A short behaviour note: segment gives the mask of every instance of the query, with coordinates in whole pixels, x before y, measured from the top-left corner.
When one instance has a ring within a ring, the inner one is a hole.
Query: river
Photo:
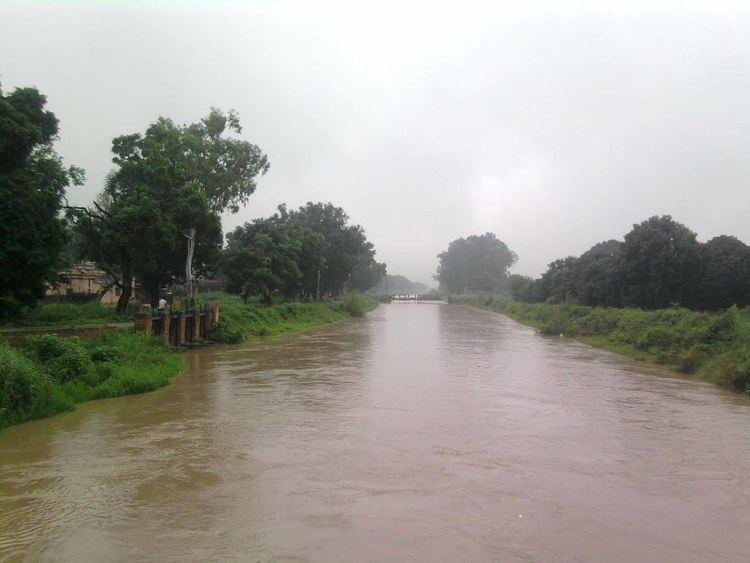
[[[393,302],[365,317],[274,340],[229,347],[210,347],[186,353],[190,370],[168,387],[151,394],[84,403],[74,412],[0,431],[0,558],[87,560],[153,560],[476,561],[750,561],[750,399],[700,382],[686,380],[568,339],[543,337],[501,315],[452,305]]]

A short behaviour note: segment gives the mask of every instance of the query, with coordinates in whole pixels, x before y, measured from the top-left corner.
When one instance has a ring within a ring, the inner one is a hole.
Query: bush
[[[25,346],[26,349],[41,362],[45,362],[63,355],[72,345],[76,345],[79,339],[76,337],[66,340],[59,337],[55,334],[44,334],[37,336],[32,336],[27,339]]]
[[[342,301],[344,310],[352,316],[357,317],[362,317],[369,310],[370,300],[360,293],[353,293],[344,297]]]
[[[120,352],[115,346],[108,346],[98,346],[90,351],[90,357],[93,362],[115,362],[120,356]]]
[[[638,309],[581,306],[569,303],[556,304],[546,303],[522,303],[503,298],[492,299],[459,297],[451,300],[503,313],[535,327],[543,334],[594,337],[588,342],[642,359],[673,366],[684,373],[695,373],[704,378],[723,386],[745,391],[750,384],[750,308],[739,311],[734,306],[720,315],[711,315],[680,308],[672,308],[646,311]]]
[[[695,345],[689,350],[683,353],[680,358],[678,369],[683,373],[693,373],[697,370],[701,363],[709,357],[711,353],[711,351],[709,347],[705,345]]]
[[[220,321],[209,330],[209,339],[218,342],[235,343],[252,338],[270,336],[297,331],[340,320],[351,314],[350,310],[363,313],[378,306],[375,299],[359,294],[348,295],[342,302],[318,301],[305,303],[291,302],[268,306],[255,302],[243,303],[239,297],[219,294],[214,294],[203,298],[218,302],[221,313]],[[349,304],[353,297],[358,304]]]
[[[0,428],[23,421],[44,417],[73,408],[74,403],[92,399],[153,390],[168,383],[170,379],[184,367],[184,360],[154,336],[130,330],[118,330],[104,333],[96,338],[84,341],[77,338],[60,338],[55,335],[43,335],[30,338],[23,349],[14,349],[0,344]]]
[[[20,408],[29,406],[33,398],[35,383],[44,377],[36,367],[26,358],[4,345],[0,349],[0,409],[4,411],[15,411]]]
[[[46,367],[51,377],[57,381],[64,382],[83,377],[87,375],[93,368],[93,363],[84,349],[79,347],[71,347],[62,354],[46,363]]]
[[[42,417],[72,409],[73,401],[64,394],[49,378],[40,365],[20,352],[5,345],[0,345],[0,428],[13,424]]]
[[[225,343],[238,343],[243,340],[243,336],[242,332],[239,328],[231,326],[226,320],[222,318],[210,328],[208,335],[209,339],[213,341]]]

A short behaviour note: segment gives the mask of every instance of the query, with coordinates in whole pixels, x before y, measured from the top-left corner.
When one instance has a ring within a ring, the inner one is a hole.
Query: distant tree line
[[[257,177],[269,171],[269,160],[259,147],[235,136],[242,131],[237,113],[212,109],[207,116],[194,124],[180,125],[161,117],[143,132],[116,137],[112,143],[114,167],[92,206],[68,206],[65,188],[83,182],[83,171],[75,167],[66,168],[52,147],[58,131],[58,119],[45,108],[46,98],[34,88],[19,88],[5,96],[0,89],[0,306],[0,317],[14,316],[43,297],[47,284],[53,282],[66,261],[89,259],[110,275],[113,285],[122,289],[116,309],[124,311],[130,299],[134,279],[138,280],[155,306],[163,286],[177,282],[186,284],[188,303],[191,299],[193,274],[208,276],[224,271],[232,289],[244,296],[259,295],[269,302],[277,296],[317,298],[370,287],[381,277],[385,267],[374,262],[374,250],[359,226],[348,225],[347,213],[331,204],[313,203],[292,212],[282,205],[274,216],[248,223],[229,234],[227,250],[223,249],[221,212],[237,212],[255,191]]]
[[[348,225],[348,217],[344,210],[331,204],[310,202],[296,210],[288,210],[285,205],[278,206],[278,213],[267,218],[257,219],[238,227],[227,235],[227,245],[221,266],[227,279],[229,291],[240,294],[245,300],[252,295],[260,295],[269,304],[277,295],[289,298],[318,299],[324,296],[335,296],[354,290],[368,290],[385,274],[385,265],[374,260],[375,249],[367,239],[361,225]]]
[[[627,306],[653,309],[679,305],[693,309],[716,310],[736,305],[740,307],[750,304],[750,247],[735,237],[726,235],[718,236],[705,243],[699,243],[695,232],[666,215],[659,217],[655,216],[635,225],[622,241],[610,240],[599,243],[578,257],[571,256],[552,262],[545,273],[537,280],[515,274],[510,278],[512,296],[517,300],[528,302],[556,302],[571,301],[594,306]]]

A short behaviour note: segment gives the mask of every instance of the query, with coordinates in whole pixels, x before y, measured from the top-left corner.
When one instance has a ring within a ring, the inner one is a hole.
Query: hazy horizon
[[[21,86],[38,86],[62,124],[57,149],[66,162],[86,169],[87,185],[68,191],[71,203],[90,204],[112,166],[110,148],[113,136],[142,131],[161,114],[181,123],[198,120],[213,106],[240,112],[244,138],[263,147],[272,165],[245,209],[223,217],[224,233],[246,221],[273,213],[280,202],[294,208],[308,201],[330,201],[346,209],[354,223],[362,224],[390,273],[432,285],[438,254],[455,238],[492,231],[520,256],[513,272],[538,276],[553,259],[581,253],[599,241],[622,237],[636,221],[667,213],[697,232],[701,241],[726,233],[750,243],[750,190],[746,186],[750,165],[745,146],[750,133],[750,111],[744,98],[750,87],[750,14],[746,5],[665,3],[654,9],[638,3],[600,9],[594,4],[576,4],[576,10],[548,5],[534,9],[492,4],[366,4],[262,2],[177,3],[117,2],[110,4],[9,1],[0,5],[0,83],[5,92]]]

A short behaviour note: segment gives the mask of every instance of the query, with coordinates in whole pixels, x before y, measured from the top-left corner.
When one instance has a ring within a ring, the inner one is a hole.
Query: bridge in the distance
[[[438,294],[434,293],[429,293],[427,294],[395,294],[391,296],[392,300],[397,301],[444,301],[443,297]]]

